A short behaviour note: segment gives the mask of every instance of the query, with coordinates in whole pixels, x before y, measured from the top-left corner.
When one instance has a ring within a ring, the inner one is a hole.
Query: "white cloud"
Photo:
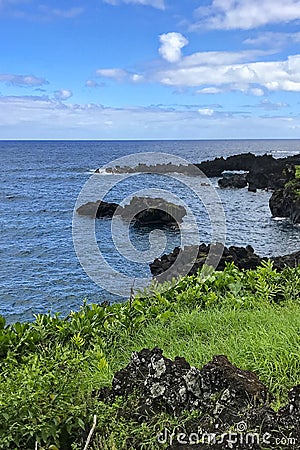
[[[218,87],[208,87],[200,89],[196,91],[196,94],[219,94],[225,92],[234,91],[238,91],[242,92],[246,94],[250,94],[258,97],[263,96],[265,95],[264,90],[260,88],[254,87],[252,88],[242,83],[233,83],[228,85],[224,85],[222,88]]]
[[[88,87],[97,87],[98,85],[98,83],[93,80],[88,80],[85,82],[85,86]]]
[[[206,116],[212,116],[214,114],[214,110],[213,109],[203,108],[202,109],[198,109],[198,113],[201,115]]]
[[[300,55],[293,55],[284,60],[280,61],[252,62],[241,64],[232,64],[210,65],[205,64],[185,67],[181,64],[169,70],[162,70],[156,74],[156,79],[164,85],[186,87],[202,87],[202,89],[221,88],[228,87],[234,90],[240,90],[247,93],[251,89],[266,89],[272,91],[287,91],[300,92]],[[261,94],[261,90],[252,92],[256,94]]]
[[[199,90],[196,91],[197,94],[217,94],[222,92],[222,89],[214,87],[206,87],[208,88],[203,88]]]
[[[165,10],[165,4],[164,0],[104,0],[104,2],[113,5],[117,5],[122,3],[129,4],[135,4],[140,5],[149,6],[153,7],[157,9]]]
[[[300,0],[213,0],[210,6],[206,7],[200,7],[195,11],[200,20],[192,27],[199,28],[205,26],[212,29],[251,29],[273,23],[288,23],[300,19]]]
[[[56,100],[63,101],[69,99],[73,94],[71,90],[66,89],[62,89],[54,92],[54,96]]]
[[[261,33],[255,37],[244,39],[243,43],[248,45],[259,46],[266,45],[274,47],[275,46],[280,48],[288,44],[295,43],[300,43],[300,32],[291,33],[271,32],[264,32],[266,33]]]
[[[256,61],[258,57],[268,55],[273,53],[272,51],[250,50],[247,50],[238,52],[220,51],[198,52],[182,58],[179,64],[182,67],[188,67],[200,65],[204,65],[204,66],[231,64],[247,61],[247,62]]]
[[[255,108],[262,109],[266,111],[276,111],[287,108],[290,106],[288,103],[282,102],[271,102],[269,99],[265,98],[258,103],[259,104],[253,105],[254,104],[243,105],[243,107],[252,109]]]
[[[160,55],[166,60],[171,63],[178,62],[181,58],[181,49],[188,44],[188,40],[180,33],[174,32],[164,34],[160,35],[161,46],[159,50]]]
[[[144,76],[139,74],[132,74],[131,77],[130,77],[133,82],[138,83],[143,81],[144,80]]]
[[[257,106],[266,110],[273,111],[275,111],[280,110],[280,109],[289,107],[289,104],[282,102],[280,102],[274,103],[267,99],[263,99]]]
[[[255,96],[264,96],[264,91],[260,88],[251,88],[249,91],[249,93],[253,94]]]
[[[85,85],[86,87],[95,88],[100,87],[104,87],[105,85],[105,83],[99,83],[94,80],[89,80],[91,79],[87,80],[86,79]]]
[[[101,77],[110,78],[117,80],[117,81],[121,81],[126,78],[128,74],[125,70],[118,68],[111,68],[109,69],[99,69],[96,71],[96,75]]]
[[[119,82],[123,81],[127,81],[135,83],[138,83],[144,81],[144,76],[140,74],[135,73],[131,73],[123,69],[119,68],[111,68],[107,69],[99,69],[96,71],[96,75],[100,77],[109,78]],[[94,83],[93,81],[90,83]]]
[[[17,86],[39,86],[47,84],[49,84],[47,80],[44,78],[36,77],[32,75],[27,75],[5,74],[0,74],[0,82],[5,82],[12,85]]]
[[[0,139],[164,139],[178,139],[253,138],[299,138],[300,117],[271,115],[259,117],[243,116],[226,112],[215,112],[210,115],[210,107],[202,107],[203,110],[207,109],[208,113],[200,113],[196,107],[192,110],[179,110],[144,108],[135,107],[129,108],[110,108],[95,104],[82,104],[62,103],[43,96],[39,97],[0,97]]]

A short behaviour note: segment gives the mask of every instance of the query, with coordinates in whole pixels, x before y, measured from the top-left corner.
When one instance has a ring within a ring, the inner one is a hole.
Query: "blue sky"
[[[299,138],[300,125],[300,0],[85,0],[40,1],[36,0],[0,0],[0,139],[200,139]]]

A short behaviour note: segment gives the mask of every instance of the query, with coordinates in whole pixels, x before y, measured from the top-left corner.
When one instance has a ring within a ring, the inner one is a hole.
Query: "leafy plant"
[[[132,417],[126,422],[120,420],[118,413],[119,403],[111,407],[102,403],[96,395],[100,388],[110,384],[115,371],[127,364],[131,352],[146,347],[160,346],[168,357],[183,356],[192,364],[199,366],[206,362],[215,354],[226,354],[233,363],[242,368],[255,371],[276,396],[276,406],[283,405],[287,391],[292,386],[300,383],[300,339],[300,268],[287,268],[280,272],[275,271],[270,262],[265,262],[256,270],[240,271],[232,264],[228,264],[223,272],[208,272],[204,278],[201,273],[183,278],[162,286],[153,284],[149,289],[138,293],[123,304],[89,304],[85,301],[79,311],[72,312],[64,319],[58,314],[35,315],[33,323],[17,323],[9,325],[0,316],[0,449],[10,450],[14,449],[23,450],[34,449],[37,442],[39,450],[60,449],[81,450],[95,414],[98,418],[93,444],[95,450],[105,449],[156,448],[155,432],[162,425],[175,426],[170,416],[157,417],[147,424],[138,422]]]

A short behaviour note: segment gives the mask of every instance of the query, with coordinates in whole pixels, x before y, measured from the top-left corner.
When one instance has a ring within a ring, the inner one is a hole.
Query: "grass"
[[[168,286],[156,286],[153,291],[138,294],[129,302],[108,306],[84,304],[79,312],[71,312],[67,318],[62,318],[58,315],[38,315],[33,323],[18,323],[6,326],[4,319],[0,319],[0,448],[7,450],[17,449],[21,450],[34,449],[37,444],[39,450],[80,450],[96,414],[98,422],[94,435],[93,450],[119,449],[135,449],[139,446],[149,450],[157,448],[156,434],[160,428],[176,426],[176,420],[165,413],[151,419],[146,423],[139,423],[132,415],[125,421],[120,418],[119,410],[124,407],[124,400],[120,399],[113,405],[103,404],[95,394],[101,387],[110,385],[114,373],[128,363],[132,351],[159,346],[167,357],[184,356],[190,364],[199,367],[208,362],[215,354],[225,354],[233,364],[241,368],[254,371],[269,388],[275,397],[273,407],[278,408],[286,402],[288,389],[300,382],[300,269],[286,269],[280,273],[275,272],[269,262],[253,271],[240,271],[230,264],[223,272],[213,272],[204,280],[199,276],[186,277]],[[135,404],[128,403],[128,411],[134,411]]]
[[[300,344],[299,340],[300,332],[300,309],[297,305],[281,307],[264,307],[253,311],[229,309],[210,311],[183,311],[173,317],[169,322],[167,328],[157,324],[151,324],[135,339],[130,344],[130,350],[140,349],[144,347],[151,348],[158,346],[163,349],[166,357],[173,358],[178,355],[183,355],[190,364],[200,368],[211,359],[213,355],[222,354],[226,355],[232,363],[246,370],[254,371],[260,378],[276,395],[278,405],[285,401],[287,389],[300,382]],[[125,364],[128,357],[127,353],[125,357],[121,364]]]

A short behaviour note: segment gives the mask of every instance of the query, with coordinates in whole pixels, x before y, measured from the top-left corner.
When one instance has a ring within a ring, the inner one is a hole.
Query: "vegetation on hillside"
[[[154,423],[140,424],[132,416],[125,422],[118,417],[119,408],[123,407],[121,398],[112,405],[103,404],[97,394],[102,387],[109,386],[116,371],[127,365],[132,351],[160,346],[167,357],[184,356],[190,364],[200,367],[216,354],[226,354],[231,362],[241,368],[254,371],[275,395],[276,400],[273,406],[277,408],[286,402],[287,391],[293,386],[300,383],[300,267],[295,269],[287,268],[280,273],[272,269],[272,263],[265,263],[256,270],[242,271],[229,264],[223,272],[212,272],[204,279],[200,274],[183,278],[171,285],[156,286],[150,291],[140,292],[123,304],[83,304],[79,312],[72,312],[65,318],[55,315],[37,315],[32,323],[17,323],[6,326],[4,318],[0,318],[0,449],[76,450],[83,449],[96,414],[97,423],[89,449],[97,450],[137,448],[128,443],[128,435],[148,449],[157,448],[156,434],[161,426],[175,426],[176,419],[167,415],[156,417]]]

